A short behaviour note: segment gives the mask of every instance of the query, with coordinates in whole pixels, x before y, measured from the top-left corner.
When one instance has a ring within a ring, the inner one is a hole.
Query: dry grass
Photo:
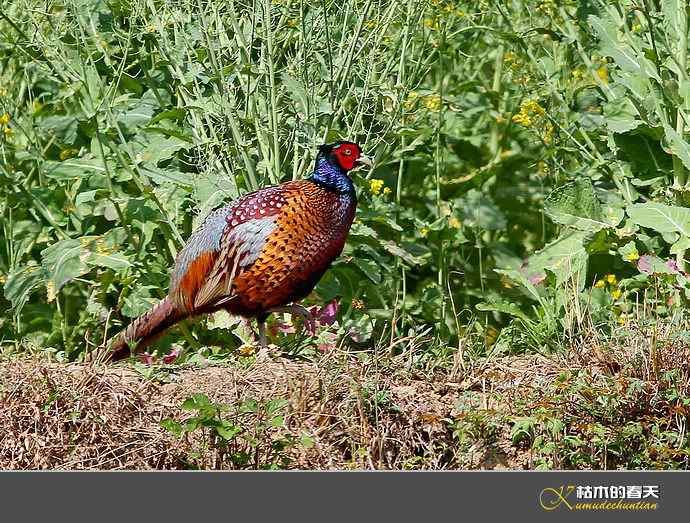
[[[683,434],[688,413],[678,401],[666,401],[668,387],[681,387],[680,394],[686,398],[689,357],[688,344],[660,333],[632,330],[615,344],[592,338],[571,350],[548,358],[540,355],[514,356],[478,361],[465,373],[409,369],[407,357],[362,360],[343,351],[324,355],[317,363],[292,361],[275,354],[261,353],[255,359],[243,358],[233,365],[171,366],[152,368],[154,378],[146,378],[131,365],[61,364],[28,357],[10,359],[0,363],[0,469],[102,469],[263,468],[271,465],[299,469],[441,469],[533,468],[546,462],[552,467],[604,468],[612,463],[600,449],[588,446],[589,431],[600,425],[615,435],[624,425],[656,418],[669,436],[651,452],[643,441],[629,457],[635,461],[642,452],[649,464],[657,452],[670,453],[664,466],[684,464],[686,443]],[[234,446],[253,457],[247,464],[239,465],[203,431],[196,431],[179,439],[159,425],[163,419],[186,420],[192,413],[181,409],[182,402],[196,392],[205,394],[213,402],[234,406],[249,398],[265,401],[278,398],[288,400],[281,424],[259,431],[262,421],[257,413],[227,414],[257,440],[252,447],[242,436]],[[516,441],[513,431],[517,420],[537,414],[534,437],[540,435],[562,450],[543,450],[531,440]],[[599,417],[591,412],[601,397],[613,398],[612,409]],[[550,434],[543,420],[550,417],[566,423],[560,434]],[[563,436],[579,436],[585,443],[575,449],[565,446]],[[276,451],[275,443],[291,437],[294,443]],[[663,378],[668,371],[681,372],[679,382]],[[640,381],[639,392],[630,392],[631,379]],[[306,435],[310,444],[301,444]]]
[[[179,440],[158,425],[165,418],[183,419],[191,414],[180,409],[181,402],[192,394],[202,392],[215,402],[233,405],[247,398],[262,400],[285,398],[289,400],[284,426],[270,429],[269,441],[288,434],[307,435],[315,442],[309,449],[299,444],[288,450],[291,468],[313,469],[372,468],[457,468],[461,464],[494,467],[493,453],[476,449],[474,463],[468,464],[465,456],[457,456],[450,420],[461,414],[455,407],[462,389],[482,387],[482,380],[449,381],[445,373],[419,375],[406,370],[402,361],[392,361],[384,367],[374,363],[364,364],[355,358],[333,354],[314,364],[264,356],[247,368],[220,366],[174,368],[166,377],[170,383],[144,378],[129,365],[115,366],[52,363],[33,358],[12,359],[0,365],[0,467],[7,469],[171,469],[189,467],[189,454],[203,448],[205,465],[211,468],[225,468],[231,465],[218,459],[216,448],[204,447],[197,435]],[[503,368],[510,371],[504,382],[522,382],[518,366],[505,363]],[[492,408],[493,391],[486,391],[486,408]],[[499,366],[492,367],[493,374],[504,372]],[[252,420],[245,420],[245,425],[252,426]],[[262,442],[268,449],[271,441]],[[489,462],[481,463],[485,454]]]

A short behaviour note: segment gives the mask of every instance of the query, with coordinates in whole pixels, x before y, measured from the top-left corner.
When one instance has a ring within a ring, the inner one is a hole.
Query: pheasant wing
[[[260,256],[267,239],[276,227],[276,221],[281,209],[286,202],[282,193],[282,187],[271,187],[246,195],[236,202],[211,213],[200,227],[194,232],[178,255],[171,279],[171,299],[181,309],[191,313],[217,309],[233,298],[232,284],[235,278],[247,269]]]

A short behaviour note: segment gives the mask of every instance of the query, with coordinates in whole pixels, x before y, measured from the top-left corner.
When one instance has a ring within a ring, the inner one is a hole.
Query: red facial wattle
[[[360,151],[355,146],[351,145],[344,145],[335,149],[334,153],[341,168],[348,171],[354,168],[356,162],[360,155]]]

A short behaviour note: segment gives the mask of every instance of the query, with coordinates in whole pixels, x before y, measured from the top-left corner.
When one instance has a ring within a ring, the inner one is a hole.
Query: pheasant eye
[[[346,156],[351,156],[352,154],[352,150],[350,149],[344,149],[343,152]]]

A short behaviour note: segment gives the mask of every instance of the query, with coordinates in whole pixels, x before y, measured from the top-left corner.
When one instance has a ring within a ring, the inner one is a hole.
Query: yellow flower
[[[427,227],[422,227],[419,232],[422,237],[426,237],[427,236],[429,232],[429,228]]]
[[[441,97],[438,95],[429,95],[424,97],[424,104],[426,108],[432,111],[438,111],[441,107]]]
[[[535,100],[528,99],[522,101],[520,107],[520,111],[511,118],[513,122],[526,127],[530,127],[534,122],[534,118],[539,118],[545,115],[545,109]]]
[[[361,310],[365,309],[365,304],[362,300],[357,298],[353,298],[352,303],[352,308],[355,310]]]
[[[594,287],[597,288],[603,288],[605,287],[605,283],[604,280],[599,280],[595,283]]]
[[[288,19],[286,23],[289,28],[297,28],[298,26],[298,21],[294,19]]]
[[[384,184],[383,180],[379,179],[370,179],[369,182],[369,186],[370,192],[374,195],[378,195],[381,191],[384,185]]]
[[[252,356],[255,352],[255,347],[251,345],[247,344],[245,344],[240,347],[239,346],[238,353],[242,356],[247,357]]]
[[[609,274],[607,275],[606,276],[606,280],[609,284],[614,285],[617,283],[617,279],[615,275],[613,274]]]
[[[618,289],[616,289],[611,292],[611,295],[614,300],[618,300],[622,295],[622,292]]]
[[[631,29],[633,32],[637,32],[640,31],[642,27],[641,24],[633,24],[631,28]]]
[[[439,27],[438,21],[436,19],[426,18],[423,23],[426,28],[433,30],[437,30]]]
[[[0,116],[0,125],[7,125],[10,121],[10,115],[7,113],[5,113]]]
[[[0,274],[0,284],[4,284],[7,280],[6,275],[2,274]]]
[[[550,170],[547,164],[543,161],[539,161],[537,165],[538,171],[537,169],[537,174],[540,176],[544,177],[549,175],[550,171]]]
[[[62,150],[59,155],[60,160],[64,161],[65,160],[73,157],[77,155],[79,151],[77,150],[79,149],[72,148],[69,148]]]
[[[499,333],[497,329],[492,326],[490,326],[486,329],[485,334],[485,336],[486,342],[488,346],[492,346],[495,342],[497,338]]]
[[[391,189],[388,187],[384,187],[382,193],[383,195],[387,195],[387,194],[391,193]]]
[[[527,112],[531,114],[535,114],[541,116],[545,115],[545,109],[540,106],[538,102],[534,100],[529,99],[521,102],[521,110]]]
[[[608,69],[604,66],[597,68],[596,74],[604,84],[608,84],[609,82],[609,78]]]
[[[3,128],[3,133],[8,137],[12,135],[13,133],[13,129],[8,126],[7,126]]]
[[[104,240],[102,238],[98,238],[96,242],[96,252],[99,254],[104,255],[108,255],[114,253],[114,249],[109,248],[106,244]]]
[[[378,22],[375,20],[368,20],[365,24],[365,28],[369,29],[373,29],[377,27],[378,26]]]
[[[453,216],[451,216],[448,222],[450,227],[455,229],[459,229],[462,227],[462,223],[457,217]]]
[[[632,252],[625,256],[625,259],[628,261],[633,262],[639,259],[639,254],[636,249],[635,251]]]
[[[532,121],[530,117],[526,114],[520,113],[516,113],[518,114],[513,115],[512,120],[513,122],[523,126],[525,127],[529,127],[532,125]]]
[[[554,127],[552,123],[548,122],[546,125],[546,127],[544,135],[543,140],[546,145],[551,144],[553,137],[554,131]]]
[[[626,314],[622,313],[619,316],[617,321],[619,325],[625,325],[627,319]]]
[[[407,98],[403,104],[403,106],[406,110],[410,110],[414,108],[416,101],[419,97],[418,93],[414,91],[410,91],[407,96]]]

